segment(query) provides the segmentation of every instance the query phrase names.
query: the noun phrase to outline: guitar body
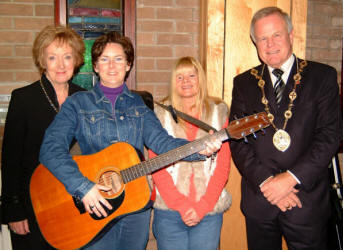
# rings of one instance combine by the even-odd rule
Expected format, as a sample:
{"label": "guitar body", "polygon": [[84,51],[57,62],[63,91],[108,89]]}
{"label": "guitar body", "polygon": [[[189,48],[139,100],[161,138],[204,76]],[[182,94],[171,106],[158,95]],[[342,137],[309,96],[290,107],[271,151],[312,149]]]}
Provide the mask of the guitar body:
{"label": "guitar body", "polygon": [[[120,186],[113,187],[112,191],[101,194],[114,206],[107,218],[93,218],[86,212],[81,213],[75,204],[73,198],[66,190],[62,183],[57,180],[46,167],[40,164],[35,171],[31,179],[30,186],[30,194],[34,210],[39,227],[45,239],[54,247],[58,249],[75,249],[84,246],[99,235],[106,230],[106,226],[110,225],[123,216],[143,209],[149,206],[151,191],[146,176],[142,176]],[[104,185],[111,185],[111,179],[114,173],[115,178],[121,178],[120,171],[124,170],[141,162],[135,149],[130,145],[124,142],[120,142],[110,146],[95,154],[72,157],[77,163],[82,174],[92,181]]]}
{"label": "guitar body", "polygon": [[239,119],[230,123],[227,128],[164,153],[150,160],[141,162],[135,149],[129,144],[121,142],[112,145],[95,154],[82,156],[75,156],[74,158],[82,174],[95,183],[111,187],[111,191],[101,192],[102,196],[107,199],[113,207],[112,211],[107,211],[108,216],[104,218],[99,218],[86,212],[80,201],[75,200],[65,189],[64,185],[53,176],[45,166],[39,165],[33,174],[30,185],[30,194],[35,214],[41,231],[46,240],[54,247],[58,249],[74,249],[82,247],[105,232],[107,227],[125,215],[139,211],[150,206],[151,191],[146,176],[172,163],[205,149],[206,142],[215,137],[223,141],[229,139],[239,139],[269,126],[270,122],[266,113],[262,112]]}

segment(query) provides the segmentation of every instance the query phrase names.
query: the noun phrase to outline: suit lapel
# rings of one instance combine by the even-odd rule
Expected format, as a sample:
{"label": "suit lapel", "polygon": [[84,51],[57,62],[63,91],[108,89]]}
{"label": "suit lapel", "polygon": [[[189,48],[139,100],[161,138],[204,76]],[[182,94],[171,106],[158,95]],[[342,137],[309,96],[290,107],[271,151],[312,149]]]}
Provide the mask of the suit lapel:
{"label": "suit lapel", "polygon": [[[297,97],[294,102],[295,106],[298,101],[299,103],[299,97],[302,96],[303,88],[304,88],[304,84],[306,84],[306,76],[308,76],[307,71],[308,73],[308,65],[304,67],[300,73],[301,78],[300,80],[300,84],[297,85],[296,89]],[[296,68],[296,64],[293,68],[293,72],[295,75],[297,70]],[[302,61],[305,61],[298,58],[298,62],[299,66],[299,68]],[[294,80],[293,83],[291,84],[294,84]]]}

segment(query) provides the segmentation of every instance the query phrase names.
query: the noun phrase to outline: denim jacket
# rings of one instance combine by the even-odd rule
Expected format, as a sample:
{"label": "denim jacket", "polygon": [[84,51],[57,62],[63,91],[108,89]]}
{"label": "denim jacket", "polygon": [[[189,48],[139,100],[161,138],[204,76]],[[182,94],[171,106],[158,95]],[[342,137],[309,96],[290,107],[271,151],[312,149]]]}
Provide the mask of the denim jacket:
{"label": "denim jacket", "polygon": [[[114,107],[108,99],[104,95],[98,84],[90,91],[76,93],[65,101],[54,120],[46,131],[40,153],[40,162],[48,168],[64,185],[69,193],[78,199],[82,199],[87,192],[93,187],[94,183],[81,174],[76,163],[72,158],[69,152],[69,146],[74,136],[80,145],[82,153],[86,155],[96,153],[114,143],[119,142],[126,142],[130,144],[135,148],[142,152],[145,145],[158,154],[166,152],[172,149],[186,144],[188,141],[169,136],[167,131],[163,128],[154,112],[145,105],[142,99],[139,95],[132,93],[125,85],[123,92],[117,98]],[[201,160],[205,158],[204,156],[195,153],[184,160]]]}

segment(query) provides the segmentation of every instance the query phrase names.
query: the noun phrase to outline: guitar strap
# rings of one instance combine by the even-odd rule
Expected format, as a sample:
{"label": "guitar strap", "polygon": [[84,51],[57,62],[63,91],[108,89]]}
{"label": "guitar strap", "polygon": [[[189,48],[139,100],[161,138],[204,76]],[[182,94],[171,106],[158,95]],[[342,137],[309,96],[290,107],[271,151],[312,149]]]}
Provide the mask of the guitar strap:
{"label": "guitar strap", "polygon": [[153,102],[155,103],[164,109],[170,112],[175,122],[178,123],[177,118],[178,117],[182,118],[184,120],[197,126],[205,131],[209,132],[210,130],[214,130],[212,131],[217,132],[217,130],[211,126],[206,123],[187,114],[177,110],[171,105],[169,105],[167,106],[156,101]]}

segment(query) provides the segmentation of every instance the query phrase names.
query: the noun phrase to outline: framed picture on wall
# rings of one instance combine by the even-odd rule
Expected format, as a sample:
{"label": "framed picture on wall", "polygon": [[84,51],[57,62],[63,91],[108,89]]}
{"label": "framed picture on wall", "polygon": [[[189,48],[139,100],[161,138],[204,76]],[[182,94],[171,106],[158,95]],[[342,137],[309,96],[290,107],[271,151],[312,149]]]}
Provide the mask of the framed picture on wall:
{"label": "framed picture on wall", "polygon": [[[96,38],[110,31],[116,31],[130,38],[135,48],[135,1],[127,0],[101,0],[97,1],[91,0],[55,0],[55,24],[67,25],[75,30],[83,39],[85,44],[86,50],[84,57],[85,64],[81,68],[79,73],[73,78],[73,82],[89,90],[97,82],[97,76],[93,71],[91,59],[91,48]],[[133,65],[129,77],[126,82],[127,86],[131,89],[136,89],[135,72],[135,65]]]}

